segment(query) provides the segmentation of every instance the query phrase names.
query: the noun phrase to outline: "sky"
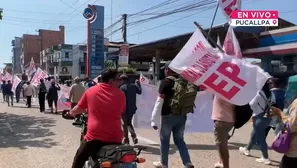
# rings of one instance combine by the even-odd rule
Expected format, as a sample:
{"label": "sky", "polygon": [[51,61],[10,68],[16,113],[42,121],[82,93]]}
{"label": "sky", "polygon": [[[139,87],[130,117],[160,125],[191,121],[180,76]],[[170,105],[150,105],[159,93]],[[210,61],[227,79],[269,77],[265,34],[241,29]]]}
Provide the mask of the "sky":
{"label": "sky", "polygon": [[[87,33],[86,28],[87,22],[82,15],[83,11],[88,4],[93,4],[105,6],[105,27],[109,26],[120,18],[122,14],[133,14],[165,1],[167,0],[76,0],[0,0],[0,6],[3,10],[3,19],[0,23],[0,67],[4,67],[3,63],[11,62],[12,58],[11,45],[11,41],[16,37],[22,37],[23,34],[37,34],[37,29],[45,29],[58,30],[59,25],[64,25],[66,30],[66,44],[76,44],[84,42],[87,38]],[[215,8],[203,12],[195,11],[191,11],[180,13],[150,21],[139,25],[128,27],[128,42],[138,44],[152,41],[185,33],[194,31],[195,27],[192,21],[196,21],[204,27],[210,27],[211,21],[214,14]],[[243,0],[242,8],[246,10],[278,10],[281,18],[297,24],[297,20],[293,18],[297,13],[296,7],[297,1],[293,0]],[[172,8],[176,6],[180,6],[189,2],[193,2],[193,0],[180,0],[167,6],[146,12],[147,13],[159,13],[163,11],[167,8]],[[226,21],[221,11],[218,11],[214,25],[225,23]],[[111,41],[121,41],[121,30],[109,37]],[[128,23],[139,20],[146,16],[136,16],[128,19]]]}

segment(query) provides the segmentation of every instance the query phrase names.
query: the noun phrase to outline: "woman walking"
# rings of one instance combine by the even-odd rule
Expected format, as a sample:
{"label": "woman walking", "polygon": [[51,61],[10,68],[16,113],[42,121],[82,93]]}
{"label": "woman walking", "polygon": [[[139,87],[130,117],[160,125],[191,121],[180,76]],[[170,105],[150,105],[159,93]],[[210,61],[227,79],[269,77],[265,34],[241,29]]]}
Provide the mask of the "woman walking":
{"label": "woman walking", "polygon": [[287,115],[289,116],[285,116],[283,111],[278,108],[272,108],[273,113],[277,114],[277,115],[281,116],[284,125],[285,123],[287,127],[288,128],[285,128],[290,130],[290,144],[289,151],[283,155],[279,168],[296,168],[297,162],[297,147],[296,149],[297,143],[297,110],[296,112],[297,106],[297,97],[291,104],[288,109],[289,114]]}
{"label": "woman walking", "polygon": [[53,81],[52,83],[51,81],[51,85],[48,92],[47,97],[48,103],[52,113],[53,113],[53,103],[55,106],[55,114],[59,113],[58,112],[57,109],[58,93],[59,89],[60,91],[60,86]]}
{"label": "woman walking", "polygon": [[239,150],[244,155],[248,156],[250,155],[250,151],[257,142],[258,141],[262,155],[263,156],[257,159],[256,158],[256,162],[263,163],[267,165],[271,164],[271,161],[269,160],[268,153],[268,146],[266,140],[265,131],[268,126],[269,126],[271,119],[271,118],[268,114],[269,106],[268,102],[275,102],[275,99],[273,95],[270,90],[269,83],[267,82],[262,89],[250,103],[251,108],[253,111],[252,120],[253,118],[253,129],[251,135],[250,141],[246,147],[240,147]]}

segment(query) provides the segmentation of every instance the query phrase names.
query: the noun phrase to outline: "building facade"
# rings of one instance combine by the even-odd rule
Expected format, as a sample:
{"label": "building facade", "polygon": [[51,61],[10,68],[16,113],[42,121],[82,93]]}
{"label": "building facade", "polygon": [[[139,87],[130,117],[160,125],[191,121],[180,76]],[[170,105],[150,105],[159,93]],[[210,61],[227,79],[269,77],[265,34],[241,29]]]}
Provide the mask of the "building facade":
{"label": "building facade", "polygon": [[58,31],[52,30],[44,30],[42,29],[38,30],[38,35],[24,34],[22,38],[22,48],[21,63],[23,67],[28,66],[29,63],[32,57],[37,66],[39,66],[40,62],[43,58],[43,54],[42,56],[40,52],[52,46],[63,44],[65,43],[65,27],[63,26],[59,26],[59,30]]}
{"label": "building facade", "polygon": [[260,47],[252,49],[249,49],[244,52],[245,57],[253,58],[257,58],[261,59],[261,67],[266,71],[272,75],[280,77],[289,76],[297,74],[297,25],[292,27],[284,28],[270,31],[262,32],[259,39]]}
{"label": "building facade", "polygon": [[12,58],[13,68],[14,73],[19,74],[23,73],[22,72],[21,63],[22,47],[21,41],[22,43],[22,38],[19,37],[15,37],[13,41],[12,39],[11,45],[12,43],[12,56],[13,54]]}
{"label": "building facade", "polygon": [[86,78],[85,74],[86,74],[85,70],[86,50],[86,46],[84,45],[75,45],[61,44],[63,45],[53,46],[51,47],[42,51],[41,53],[42,57],[41,64],[42,69],[46,71],[50,76],[54,76],[58,77],[62,80],[67,80],[72,79],[75,77]]}

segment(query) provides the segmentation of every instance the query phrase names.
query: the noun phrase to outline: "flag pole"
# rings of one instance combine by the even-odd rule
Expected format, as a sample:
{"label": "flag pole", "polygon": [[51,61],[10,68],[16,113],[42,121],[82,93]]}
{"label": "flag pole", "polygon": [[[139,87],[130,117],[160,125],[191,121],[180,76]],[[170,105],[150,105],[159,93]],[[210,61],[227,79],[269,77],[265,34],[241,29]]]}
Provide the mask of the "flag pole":
{"label": "flag pole", "polygon": [[224,52],[223,48],[216,43],[209,35],[210,34],[207,34],[199,24],[195,21],[194,23],[201,32],[208,40],[210,43],[217,47],[220,51],[224,53]]}
{"label": "flag pole", "polygon": [[210,28],[209,29],[207,39],[210,38],[211,31],[216,17],[219,6],[219,1],[218,1],[215,11],[211,24]]}

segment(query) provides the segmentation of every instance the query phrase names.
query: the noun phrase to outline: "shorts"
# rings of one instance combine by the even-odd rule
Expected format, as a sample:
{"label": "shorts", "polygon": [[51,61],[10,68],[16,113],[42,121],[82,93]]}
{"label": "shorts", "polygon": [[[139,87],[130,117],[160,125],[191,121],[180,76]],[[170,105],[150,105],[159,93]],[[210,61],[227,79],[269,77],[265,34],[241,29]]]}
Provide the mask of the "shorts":
{"label": "shorts", "polygon": [[230,132],[234,125],[234,123],[225,122],[221,121],[214,121],[214,132],[215,140],[216,144],[222,144],[220,143],[227,144],[228,142],[229,136],[229,132]]}

